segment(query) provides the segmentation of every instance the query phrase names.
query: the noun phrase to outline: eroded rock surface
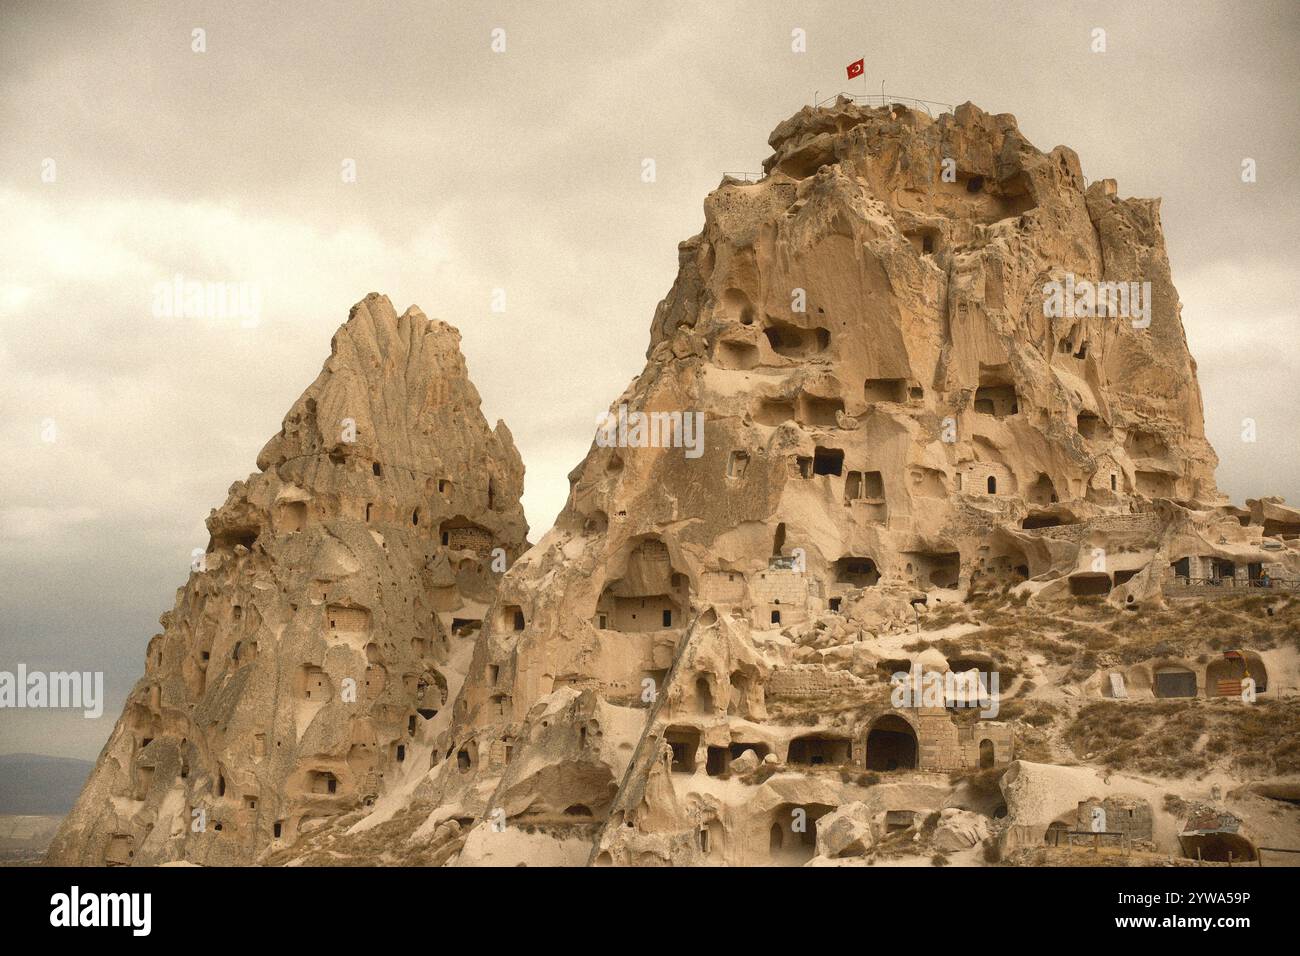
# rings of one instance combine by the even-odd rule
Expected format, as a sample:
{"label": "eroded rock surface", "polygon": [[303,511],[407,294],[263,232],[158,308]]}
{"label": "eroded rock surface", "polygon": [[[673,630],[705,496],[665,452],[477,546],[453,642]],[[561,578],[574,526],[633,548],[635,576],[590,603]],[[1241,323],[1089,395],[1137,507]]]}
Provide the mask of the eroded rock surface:
{"label": "eroded rock surface", "polygon": [[[232,643],[246,636],[202,601],[255,603],[258,557],[281,504],[333,492],[293,470],[302,410],[264,455],[270,487],[242,490],[212,519],[216,567],[190,581],[147,675],[64,837],[126,835],[155,860],[185,844],[201,862],[223,861],[220,838],[184,836],[185,811],[228,767],[227,794],[278,801],[269,815],[221,797],[225,819],[242,819],[255,855],[273,818],[293,822],[267,862],[412,862],[465,865],[858,865],[906,861],[1038,863],[1105,816],[1109,853],[1243,853],[1252,842],[1300,849],[1300,813],[1285,798],[1300,770],[1287,736],[1299,731],[1300,513],[1267,496],[1235,508],[1216,490],[1194,362],[1187,350],[1155,200],[1120,198],[1114,181],[1086,183],[1071,149],[1036,150],[1011,118],[966,105],[937,118],[900,106],[866,109],[843,99],[828,109],[805,109],[776,127],[761,182],[726,180],[706,199],[703,231],[679,246],[680,274],[653,319],[645,369],[611,405],[552,531],[511,566],[492,597],[469,545],[519,546],[518,463],[502,427],[462,443],[499,453],[493,506],[439,456],[443,424],[394,430],[393,441],[463,497],[408,525],[438,487],[417,484],[366,522],[356,509],[373,486],[362,451],[350,452],[359,492],[339,496],[340,530],[326,540],[289,534],[274,564],[295,581],[345,581],[319,592],[272,578],[262,588],[283,687],[306,665],[337,681],[373,645],[389,675],[416,685],[363,721],[315,699],[276,705],[261,776],[238,702],[255,699],[229,676]],[[424,674],[438,685],[438,715],[402,737]],[[368,610],[367,637],[330,636],[329,608]],[[449,613],[484,622],[471,647],[445,638]],[[206,784],[178,782],[175,763],[201,751]],[[326,473],[331,443],[310,439],[311,474]],[[433,648],[397,661],[415,635],[434,634]],[[320,792],[317,773],[333,774],[347,798]],[[217,684],[199,666],[207,641],[219,669]],[[387,461],[388,438],[380,431],[369,455]],[[356,403],[330,403],[329,423]]]}
{"label": "eroded rock surface", "polygon": [[[1080,657],[1068,669],[946,611],[1000,594],[1004,628],[1019,615],[1054,649],[1052,608],[1162,609],[1168,590],[1195,591],[1226,575],[1245,590],[1257,576],[1300,578],[1291,511],[1268,498],[1234,510],[1216,489],[1197,382],[1166,260],[1157,200],[1121,199],[1113,180],[1087,184],[1071,149],[1036,150],[1007,115],[991,116],[968,104],[937,119],[902,107],[870,110],[843,100],[829,109],[805,109],[776,128],[760,183],[725,180],[706,200],[703,232],[681,244],[679,276],[654,317],[645,369],[611,407],[554,527],[507,575],[474,656],[441,764],[429,776],[441,815],[495,823],[496,862],[530,860],[521,832],[567,838],[596,822],[590,863],[624,865],[800,863],[817,854],[818,820],[856,802],[876,806],[875,832],[850,835],[853,852],[895,853],[907,832],[930,848],[942,809],[1006,816],[993,779],[1015,758],[1021,730],[1041,749],[1062,746],[1046,732],[921,694],[923,672],[972,675],[961,700],[975,703],[995,672],[1005,701],[1113,696],[1112,667],[1127,668],[1129,698],[1161,696],[1159,648]],[[934,851],[966,849],[987,830],[948,814]],[[703,415],[704,441],[671,428]]]}
{"label": "eroded rock surface", "polygon": [[207,519],[211,541],[147,649],[146,667],[80,799],[51,848],[49,860],[65,864],[194,862],[213,865],[251,863],[354,808],[365,807],[409,773],[428,769],[430,739],[446,724],[476,632],[502,572],[526,546],[526,524],[519,504],[524,468],[504,423],[489,429],[460,353],[457,330],[412,308],[399,316],[386,297],[372,294],[356,306],[332,340],[330,358],[256,459],[259,472],[232,486],[227,501]]}

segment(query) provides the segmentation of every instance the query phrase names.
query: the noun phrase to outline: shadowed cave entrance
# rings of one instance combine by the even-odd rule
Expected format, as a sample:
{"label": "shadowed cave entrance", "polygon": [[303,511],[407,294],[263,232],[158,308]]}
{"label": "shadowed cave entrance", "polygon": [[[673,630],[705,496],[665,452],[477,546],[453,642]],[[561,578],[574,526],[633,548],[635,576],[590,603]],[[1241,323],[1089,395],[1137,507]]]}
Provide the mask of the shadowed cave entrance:
{"label": "shadowed cave entrance", "polygon": [[1220,831],[1218,832],[1184,833],[1179,836],[1180,845],[1186,858],[1212,862],[1251,862],[1257,859],[1256,849],[1249,840],[1235,833]]}
{"label": "shadowed cave entrance", "polygon": [[890,714],[879,718],[872,724],[866,740],[866,769],[885,771],[916,769],[918,748],[916,735],[910,724],[901,717]]}
{"label": "shadowed cave entrance", "polygon": [[818,819],[835,810],[833,806],[822,804],[787,804],[779,805],[774,811],[769,830],[769,856],[773,864],[784,866],[799,866],[812,859],[815,854]]}
{"label": "shadowed cave entrance", "polygon": [[820,765],[842,765],[851,762],[852,746],[850,739],[824,734],[810,734],[793,739],[789,744],[787,762],[791,764]]}

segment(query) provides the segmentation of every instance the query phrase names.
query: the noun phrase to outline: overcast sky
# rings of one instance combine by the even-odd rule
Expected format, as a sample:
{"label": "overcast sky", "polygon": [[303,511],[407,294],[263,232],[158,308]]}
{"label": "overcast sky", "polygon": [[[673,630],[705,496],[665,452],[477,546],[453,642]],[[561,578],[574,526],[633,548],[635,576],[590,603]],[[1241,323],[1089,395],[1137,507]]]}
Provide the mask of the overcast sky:
{"label": "overcast sky", "polygon": [[[456,325],[489,422],[506,419],[527,466],[525,503],[536,541],[565,501],[568,472],[588,450],[595,418],[642,367],[653,310],[676,274],[676,244],[701,229],[703,199],[725,170],[759,170],[771,128],[819,94],[868,89],[1013,113],[1037,147],[1072,146],[1090,179],[1116,177],[1121,195],[1158,196],[1190,346],[1198,362],[1221,485],[1235,500],[1272,493],[1300,500],[1297,317],[1300,6],[1295,3],[806,2],[474,2],[74,4],[0,2],[0,669],[104,670],[109,700],[100,721],[45,711],[0,711],[0,750],[95,757],[143,665],[144,647],[187,575],[190,550],[207,544],[203,519],[254,466],[255,455],[327,357],[330,337],[352,304],[373,290]],[[258,323],[155,316],[155,287],[174,278],[245,284],[262,296]],[[865,56],[866,82],[844,80],[845,64]],[[1242,418],[1257,420],[1258,441],[1242,442]],[[1258,182],[1240,181],[1244,158],[1256,160]],[[641,181],[643,159],[655,159],[656,182]],[[806,53],[791,50],[794,29],[806,31]],[[1105,29],[1106,52],[1092,52],[1094,28]],[[505,290],[505,312],[492,311],[494,289]],[[194,29],[202,28],[207,52],[195,52]]]}

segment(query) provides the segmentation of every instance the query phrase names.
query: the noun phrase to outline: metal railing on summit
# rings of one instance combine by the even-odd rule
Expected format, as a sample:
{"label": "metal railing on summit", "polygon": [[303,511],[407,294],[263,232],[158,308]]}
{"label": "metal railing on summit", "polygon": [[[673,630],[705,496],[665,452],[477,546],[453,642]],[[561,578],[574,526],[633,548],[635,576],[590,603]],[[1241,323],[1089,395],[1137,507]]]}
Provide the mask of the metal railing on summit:
{"label": "metal railing on summit", "polygon": [[816,92],[814,96],[814,107],[819,108],[835,102],[839,97],[847,98],[857,105],[882,107],[897,104],[924,111],[933,118],[935,114],[931,107],[939,107],[941,112],[952,112],[956,109],[953,104],[882,92],[868,94],[860,93],[840,92],[818,100]]}

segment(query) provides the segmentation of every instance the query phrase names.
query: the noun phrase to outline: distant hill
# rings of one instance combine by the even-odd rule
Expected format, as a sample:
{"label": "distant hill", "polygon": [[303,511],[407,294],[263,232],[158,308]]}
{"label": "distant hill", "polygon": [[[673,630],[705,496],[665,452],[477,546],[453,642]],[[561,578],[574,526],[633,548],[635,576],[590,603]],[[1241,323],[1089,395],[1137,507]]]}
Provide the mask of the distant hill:
{"label": "distant hill", "polygon": [[0,815],[63,815],[70,811],[94,765],[94,761],[25,753],[0,755]]}
{"label": "distant hill", "polygon": [[63,818],[59,816],[0,815],[0,867],[7,867],[39,865]]}

